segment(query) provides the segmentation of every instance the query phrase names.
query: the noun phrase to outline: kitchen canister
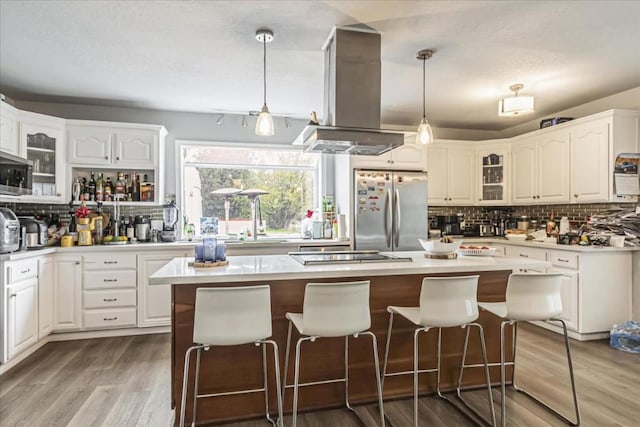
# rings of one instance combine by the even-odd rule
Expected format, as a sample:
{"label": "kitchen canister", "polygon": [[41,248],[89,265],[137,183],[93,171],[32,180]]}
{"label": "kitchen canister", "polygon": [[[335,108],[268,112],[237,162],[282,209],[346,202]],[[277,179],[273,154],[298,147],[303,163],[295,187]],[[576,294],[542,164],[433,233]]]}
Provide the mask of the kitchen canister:
{"label": "kitchen canister", "polygon": [[346,215],[344,214],[338,214],[337,221],[337,239],[340,240],[346,240]]}

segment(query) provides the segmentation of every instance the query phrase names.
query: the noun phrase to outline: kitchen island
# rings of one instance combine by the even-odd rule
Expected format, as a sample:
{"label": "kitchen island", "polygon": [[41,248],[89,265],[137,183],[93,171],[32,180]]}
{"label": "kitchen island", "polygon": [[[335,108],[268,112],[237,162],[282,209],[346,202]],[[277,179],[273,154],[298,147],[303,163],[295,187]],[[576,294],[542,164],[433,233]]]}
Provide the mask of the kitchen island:
{"label": "kitchen island", "polygon": [[[229,266],[210,268],[188,267],[189,258],[175,258],[150,277],[150,286],[172,284],[172,407],[179,413],[185,351],[192,343],[193,320],[196,288],[211,286],[241,286],[267,284],[271,285],[273,337],[280,347],[280,363],[283,367],[287,328],[285,312],[302,312],[305,283],[365,280],[371,280],[370,300],[372,321],[371,329],[377,336],[382,358],[388,323],[387,305],[417,306],[423,276],[479,275],[478,298],[484,301],[503,301],[508,277],[515,268],[547,268],[550,264],[545,261],[499,257],[460,257],[450,260],[426,259],[423,252],[393,252],[398,257],[411,257],[412,262],[393,262],[348,264],[302,265],[286,255],[246,256],[229,257]],[[213,393],[242,388],[260,388],[262,384],[262,362],[259,349],[252,345],[232,347],[218,347],[203,353],[200,377],[200,393]],[[344,339],[322,339],[322,344],[302,346],[301,382],[343,377]],[[204,399],[198,401],[198,422],[229,421],[263,416],[264,400],[260,393]],[[350,402],[357,403],[376,402],[374,370],[369,341],[365,339],[350,340]],[[443,331],[442,383],[445,391],[455,386],[465,333],[460,327]],[[336,383],[301,389],[298,408],[307,410],[342,406],[344,399],[344,384]],[[388,371],[407,370],[412,366],[412,326],[399,319],[395,322]],[[485,328],[489,358],[499,361],[499,321],[486,313],[481,313],[479,321]],[[384,399],[412,396],[412,376],[390,377],[385,382]],[[420,368],[434,367],[437,331],[424,334],[421,341],[422,354]],[[485,384],[482,369],[470,369],[465,375],[465,386],[471,387]],[[478,336],[472,332],[468,360],[471,364],[481,362]],[[420,389],[422,393],[433,392],[435,378],[423,376]],[[276,410],[275,384],[270,383],[272,412]],[[190,387],[187,402],[187,421],[190,422],[192,396]],[[284,412],[291,412],[291,393],[287,393]],[[491,370],[493,381],[498,381],[498,370]]]}

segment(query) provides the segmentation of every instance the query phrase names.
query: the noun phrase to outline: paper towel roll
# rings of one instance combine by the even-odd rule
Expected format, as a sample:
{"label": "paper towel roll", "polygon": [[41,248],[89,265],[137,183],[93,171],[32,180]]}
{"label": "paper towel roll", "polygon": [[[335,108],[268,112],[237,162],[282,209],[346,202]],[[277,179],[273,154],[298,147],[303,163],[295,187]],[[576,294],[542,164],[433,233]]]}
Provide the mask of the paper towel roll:
{"label": "paper towel roll", "polygon": [[337,238],[341,240],[347,239],[346,238],[346,215],[344,214],[338,214],[337,221],[338,230],[338,234]]}

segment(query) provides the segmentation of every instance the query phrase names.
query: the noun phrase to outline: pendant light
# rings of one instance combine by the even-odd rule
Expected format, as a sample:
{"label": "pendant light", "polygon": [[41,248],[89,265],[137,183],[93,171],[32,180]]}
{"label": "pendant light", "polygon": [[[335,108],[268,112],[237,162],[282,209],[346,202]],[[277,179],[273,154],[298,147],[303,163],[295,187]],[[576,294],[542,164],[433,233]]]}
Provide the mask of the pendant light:
{"label": "pendant light", "polygon": [[426,91],[426,87],[425,68],[426,60],[431,58],[435,50],[425,49],[418,52],[416,58],[423,61],[423,116],[417,131],[418,132],[417,136],[416,143],[427,144],[433,143],[433,132],[431,127],[426,118],[425,95]]}
{"label": "pendant light", "polygon": [[499,106],[498,113],[500,117],[513,117],[534,112],[534,96],[519,96],[518,92],[524,88],[524,84],[518,83],[519,84],[514,84],[509,87],[510,90],[516,94],[514,96],[505,98],[499,101]]}
{"label": "pendant light", "polygon": [[263,44],[263,86],[264,102],[256,123],[255,133],[258,135],[267,136],[271,136],[275,134],[273,119],[269,112],[266,101],[266,44],[272,41],[274,37],[272,31],[267,29],[261,29],[256,32],[256,40]]}

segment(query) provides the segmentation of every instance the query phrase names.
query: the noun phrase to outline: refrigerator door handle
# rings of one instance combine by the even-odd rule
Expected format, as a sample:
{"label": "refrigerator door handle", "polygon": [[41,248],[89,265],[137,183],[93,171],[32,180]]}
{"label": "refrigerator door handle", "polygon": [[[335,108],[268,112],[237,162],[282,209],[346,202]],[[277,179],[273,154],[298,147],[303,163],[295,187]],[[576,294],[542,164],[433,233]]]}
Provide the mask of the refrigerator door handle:
{"label": "refrigerator door handle", "polygon": [[392,224],[389,224],[392,216],[391,208],[391,191],[392,190],[388,189],[385,199],[384,214],[384,225],[385,239],[387,247],[391,248]]}
{"label": "refrigerator door handle", "polygon": [[394,249],[399,247],[399,236],[401,224],[401,217],[400,200],[400,196],[399,191],[396,187],[395,192],[395,199],[394,203],[395,209],[394,221],[395,229],[393,230],[394,240]]}

